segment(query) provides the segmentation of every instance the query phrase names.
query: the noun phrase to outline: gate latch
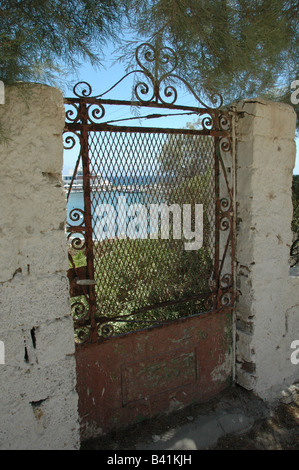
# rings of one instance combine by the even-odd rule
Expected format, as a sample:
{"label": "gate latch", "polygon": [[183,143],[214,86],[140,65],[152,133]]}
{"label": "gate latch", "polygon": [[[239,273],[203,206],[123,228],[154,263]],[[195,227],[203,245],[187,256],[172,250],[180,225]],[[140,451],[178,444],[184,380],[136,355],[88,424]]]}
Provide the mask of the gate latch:
{"label": "gate latch", "polygon": [[88,278],[87,266],[83,266],[75,269],[72,268],[68,270],[68,273],[67,273],[70,285],[70,296],[73,297],[82,295],[84,292],[83,288],[84,286],[88,286],[95,285],[97,281],[89,279]]}
{"label": "gate latch", "polygon": [[96,281],[95,280],[87,279],[80,279],[76,278],[75,280],[77,285],[87,285],[85,286],[91,285],[95,285],[96,283]]}

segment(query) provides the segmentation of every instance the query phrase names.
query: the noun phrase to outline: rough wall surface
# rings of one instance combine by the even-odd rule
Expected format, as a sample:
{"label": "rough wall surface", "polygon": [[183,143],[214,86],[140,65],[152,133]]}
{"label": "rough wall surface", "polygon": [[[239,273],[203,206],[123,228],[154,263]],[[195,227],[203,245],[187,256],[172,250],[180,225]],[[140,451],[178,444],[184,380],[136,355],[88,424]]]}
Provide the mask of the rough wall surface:
{"label": "rough wall surface", "polygon": [[5,364],[0,366],[0,449],[75,449],[79,447],[79,433],[77,403],[73,326],[70,311],[68,284],[66,273],[68,266],[65,234],[66,202],[61,180],[63,156],[61,134],[64,124],[64,110],[61,92],[55,88],[35,84],[5,88],[6,103],[0,106],[0,121],[6,141],[0,145],[1,225],[0,318],[0,339],[5,345]]}
{"label": "rough wall surface", "polygon": [[294,140],[296,120],[294,110],[289,106],[260,99],[240,101],[237,108],[240,114],[238,119],[237,138],[237,244],[238,287],[240,294],[237,306],[237,350],[236,379],[239,384],[254,391],[263,398],[271,400],[278,397],[282,389],[299,379],[299,366],[291,362],[291,343],[295,340],[299,340],[299,278],[289,277],[289,255],[292,238],[291,224],[292,216],[291,186],[295,157],[295,144]]}

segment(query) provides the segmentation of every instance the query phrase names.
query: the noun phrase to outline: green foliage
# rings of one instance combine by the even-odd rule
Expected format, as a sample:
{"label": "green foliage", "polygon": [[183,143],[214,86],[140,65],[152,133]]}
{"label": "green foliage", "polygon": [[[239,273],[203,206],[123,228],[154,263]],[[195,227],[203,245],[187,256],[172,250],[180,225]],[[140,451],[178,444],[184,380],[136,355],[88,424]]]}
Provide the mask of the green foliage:
{"label": "green foliage", "polygon": [[[200,261],[208,270],[207,260],[202,252],[199,257],[195,257],[189,252],[183,251],[182,242],[177,240],[123,240],[117,242],[118,246],[117,250],[113,249],[100,260],[101,271],[99,275],[99,296],[104,311],[109,310],[113,313],[128,314],[143,307],[165,301],[181,299],[190,295],[197,293],[198,284],[193,277],[194,266]],[[169,320],[190,314],[190,305],[178,305],[164,308],[137,315],[139,319],[146,320],[150,322],[157,320]],[[150,326],[149,322],[134,327]]]}
{"label": "green foliage", "polygon": [[6,82],[27,81],[58,82],[63,72],[73,70],[78,66],[80,61],[89,59],[93,64],[99,64],[99,57],[102,48],[108,38],[116,37],[116,30],[122,17],[125,1],[120,3],[115,0],[70,0],[66,1],[58,0],[1,0],[0,5],[1,28],[0,33],[0,79]]}
{"label": "green foliage", "polygon": [[[74,263],[76,267],[81,267],[86,265],[86,258],[85,254],[83,250],[78,250],[80,251],[73,250],[72,254],[72,258]],[[72,265],[69,261],[69,267],[72,268]]]}
{"label": "green foliage", "polygon": [[123,56],[131,64],[137,42],[154,40],[157,44],[171,46],[177,53],[179,60],[178,72],[198,93],[216,91],[223,95],[226,103],[242,98],[260,95],[272,99],[290,103],[290,83],[298,78],[298,3],[293,0],[211,0],[121,0],[45,0],[0,0],[0,79],[5,82],[30,81],[62,85],[64,81],[64,76],[76,70],[82,61],[89,60],[95,65],[99,64],[103,47],[108,40],[118,39],[123,31],[137,36],[137,41],[124,41]]}
{"label": "green foliage", "polygon": [[[136,12],[130,22],[132,29],[140,36],[146,39],[153,37],[160,44],[171,46],[179,57],[179,74],[199,92],[203,91],[209,94],[213,91],[221,92],[227,104],[243,97],[264,96],[272,99],[283,100],[290,104],[291,82],[298,78],[298,2],[287,0],[258,0],[254,1],[238,0],[229,1],[225,0],[133,0],[132,6]],[[126,45],[126,53],[128,58],[128,49]]]}
{"label": "green foliage", "polygon": [[[136,240],[126,239],[117,241],[106,240],[95,246],[96,257],[95,262],[96,267],[95,271],[97,283],[96,290],[100,314],[109,317],[128,315],[126,322],[117,321],[113,323],[115,332],[117,334],[151,326],[158,322],[168,321],[185,316],[197,313],[204,310],[203,300],[190,300],[186,302],[142,312],[142,308],[164,302],[180,300],[202,292],[206,293],[208,289],[208,280],[211,275],[212,265],[207,249],[202,249],[195,252],[184,250],[182,240]],[[76,266],[82,265],[84,255],[82,251],[79,256],[74,258]],[[137,315],[129,315],[133,312],[140,310]],[[137,324],[136,319],[142,321]]]}
{"label": "green foliage", "polygon": [[209,166],[214,154],[214,142],[213,137],[202,135],[191,135],[175,134],[169,136],[163,146],[160,154],[158,157],[159,162],[161,165],[162,171],[170,180],[178,182],[188,178],[192,178],[200,173],[202,175]]}

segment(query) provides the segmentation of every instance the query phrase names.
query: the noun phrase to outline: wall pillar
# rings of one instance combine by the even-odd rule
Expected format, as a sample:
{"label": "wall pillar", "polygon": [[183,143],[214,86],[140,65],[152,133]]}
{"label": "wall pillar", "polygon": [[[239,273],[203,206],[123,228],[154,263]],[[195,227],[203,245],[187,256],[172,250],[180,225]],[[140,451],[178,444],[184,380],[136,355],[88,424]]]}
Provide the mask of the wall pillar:
{"label": "wall pillar", "polygon": [[0,305],[0,339],[5,349],[5,364],[0,364],[0,449],[75,449],[79,447],[79,432],[77,403],[73,324],[70,314],[69,289],[66,273],[68,265],[65,229],[66,211],[66,199],[61,179],[63,156],[62,130],[64,126],[64,108],[62,94],[58,89],[36,84],[22,84],[5,88],[5,104],[0,105],[0,123],[2,140],[0,150],[1,221],[0,232],[1,236]]}
{"label": "wall pillar", "polygon": [[291,106],[259,99],[238,102],[237,147],[237,287],[240,293],[237,304],[236,347],[236,382],[246,388],[253,391],[262,398],[271,400],[279,396],[281,390],[299,379],[299,366],[291,362],[291,343],[295,340],[299,340],[299,278],[292,278],[289,274],[289,255],[292,238],[291,224],[292,216],[291,185],[296,152],[294,139],[296,122],[295,113]]}

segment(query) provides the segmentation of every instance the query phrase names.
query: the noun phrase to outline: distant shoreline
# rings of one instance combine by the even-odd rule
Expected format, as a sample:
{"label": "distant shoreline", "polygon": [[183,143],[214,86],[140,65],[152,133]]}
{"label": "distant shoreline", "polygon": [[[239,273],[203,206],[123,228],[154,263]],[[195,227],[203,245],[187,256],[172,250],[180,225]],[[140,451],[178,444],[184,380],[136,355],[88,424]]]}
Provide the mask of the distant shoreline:
{"label": "distant shoreline", "polygon": [[[161,184],[157,183],[152,183],[148,185],[119,185],[113,186],[115,185],[108,186],[102,187],[104,186],[91,186],[91,191],[102,192],[120,192],[124,193],[145,192],[149,192],[163,189],[167,189],[167,185],[165,183]],[[84,193],[83,187],[77,188],[79,187],[72,187],[71,192],[79,192]],[[67,193],[69,191],[69,187],[63,187]]]}

